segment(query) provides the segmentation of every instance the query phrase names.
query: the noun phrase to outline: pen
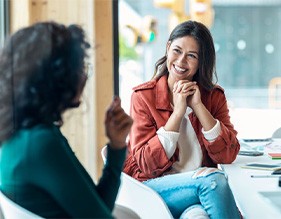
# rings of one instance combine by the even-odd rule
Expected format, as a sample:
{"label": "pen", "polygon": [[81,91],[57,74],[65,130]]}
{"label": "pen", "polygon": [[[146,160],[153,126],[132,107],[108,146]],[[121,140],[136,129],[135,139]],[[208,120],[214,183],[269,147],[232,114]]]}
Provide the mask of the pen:
{"label": "pen", "polygon": [[273,178],[280,177],[280,175],[251,175],[252,178]]}

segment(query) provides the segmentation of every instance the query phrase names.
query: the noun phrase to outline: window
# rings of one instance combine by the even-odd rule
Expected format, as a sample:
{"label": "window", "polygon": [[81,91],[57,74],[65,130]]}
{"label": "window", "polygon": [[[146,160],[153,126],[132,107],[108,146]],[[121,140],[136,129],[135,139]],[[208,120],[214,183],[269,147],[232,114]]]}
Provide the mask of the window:
{"label": "window", "polygon": [[3,46],[5,38],[9,31],[9,18],[8,13],[9,1],[7,0],[0,0],[0,49]]}
{"label": "window", "polygon": [[[212,0],[212,6],[215,12],[214,20],[210,30],[213,36],[216,50],[217,59],[216,66],[218,77],[218,82],[225,90],[230,110],[231,117],[240,137],[252,135],[257,138],[267,137],[276,129],[281,126],[281,45],[280,41],[281,35],[281,12],[281,2],[276,0]],[[153,1],[119,0],[119,25],[120,29],[119,42],[120,56],[119,79],[120,94],[125,109],[129,111],[131,88],[136,85],[151,79],[153,75],[155,62],[165,54],[165,47],[169,34],[169,26],[172,10],[165,8],[156,8]],[[141,40],[146,33],[146,17],[153,17],[156,22],[156,31],[153,40]]]}

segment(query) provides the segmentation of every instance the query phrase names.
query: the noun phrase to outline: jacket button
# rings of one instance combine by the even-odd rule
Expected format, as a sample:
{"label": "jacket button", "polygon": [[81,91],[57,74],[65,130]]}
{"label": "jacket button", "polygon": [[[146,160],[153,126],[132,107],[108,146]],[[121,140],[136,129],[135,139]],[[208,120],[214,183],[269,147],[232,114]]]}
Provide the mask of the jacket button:
{"label": "jacket button", "polygon": [[156,176],[157,174],[154,170],[152,173],[153,176]]}

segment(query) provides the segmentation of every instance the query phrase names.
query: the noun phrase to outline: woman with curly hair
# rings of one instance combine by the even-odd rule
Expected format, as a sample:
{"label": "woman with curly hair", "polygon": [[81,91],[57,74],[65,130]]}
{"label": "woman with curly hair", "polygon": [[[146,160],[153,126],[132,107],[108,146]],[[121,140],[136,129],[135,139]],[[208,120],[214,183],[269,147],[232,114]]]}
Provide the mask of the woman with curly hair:
{"label": "woman with curly hair", "polygon": [[1,158],[1,192],[16,203],[30,211],[45,218],[112,218],[112,212],[120,183],[120,177],[126,152],[126,137],[132,124],[132,120],[121,107],[120,99],[116,97],[111,104],[106,113],[105,126],[107,137],[109,137],[107,162],[104,168],[102,176],[97,186],[73,153],[66,139],[59,129],[63,124],[62,115],[67,109],[78,107],[80,103],[80,99],[87,77],[84,66],[87,55],[86,50],[91,46],[85,39],[84,31],[77,25],[64,26],[53,22],[42,22],[20,30],[11,36],[8,40],[0,54],[0,140],[2,153]]}

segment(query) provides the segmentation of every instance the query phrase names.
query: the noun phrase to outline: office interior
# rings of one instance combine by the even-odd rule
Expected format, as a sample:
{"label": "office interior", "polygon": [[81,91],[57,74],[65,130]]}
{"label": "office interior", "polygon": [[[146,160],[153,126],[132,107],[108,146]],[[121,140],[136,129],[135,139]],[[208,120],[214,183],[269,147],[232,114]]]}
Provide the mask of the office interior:
{"label": "office interior", "polygon": [[281,32],[281,0],[148,0],[144,1],[138,0],[0,0],[0,46],[2,46],[7,36],[21,28],[37,22],[51,20],[67,24],[75,23],[81,25],[85,30],[92,47],[88,65],[91,75],[87,83],[83,96],[83,102],[80,107],[65,114],[63,130],[79,159],[94,179],[98,179],[101,173],[103,163],[100,151],[107,141],[103,127],[104,113],[113,96],[117,94],[121,97],[123,106],[129,113],[130,95],[134,86],[151,79],[153,75],[155,62],[165,53],[165,46],[170,29],[181,21],[188,19],[197,19],[208,26],[213,36],[216,50],[218,82],[225,90],[229,105],[231,118],[240,138],[265,138],[270,136],[274,130],[281,126]]}

